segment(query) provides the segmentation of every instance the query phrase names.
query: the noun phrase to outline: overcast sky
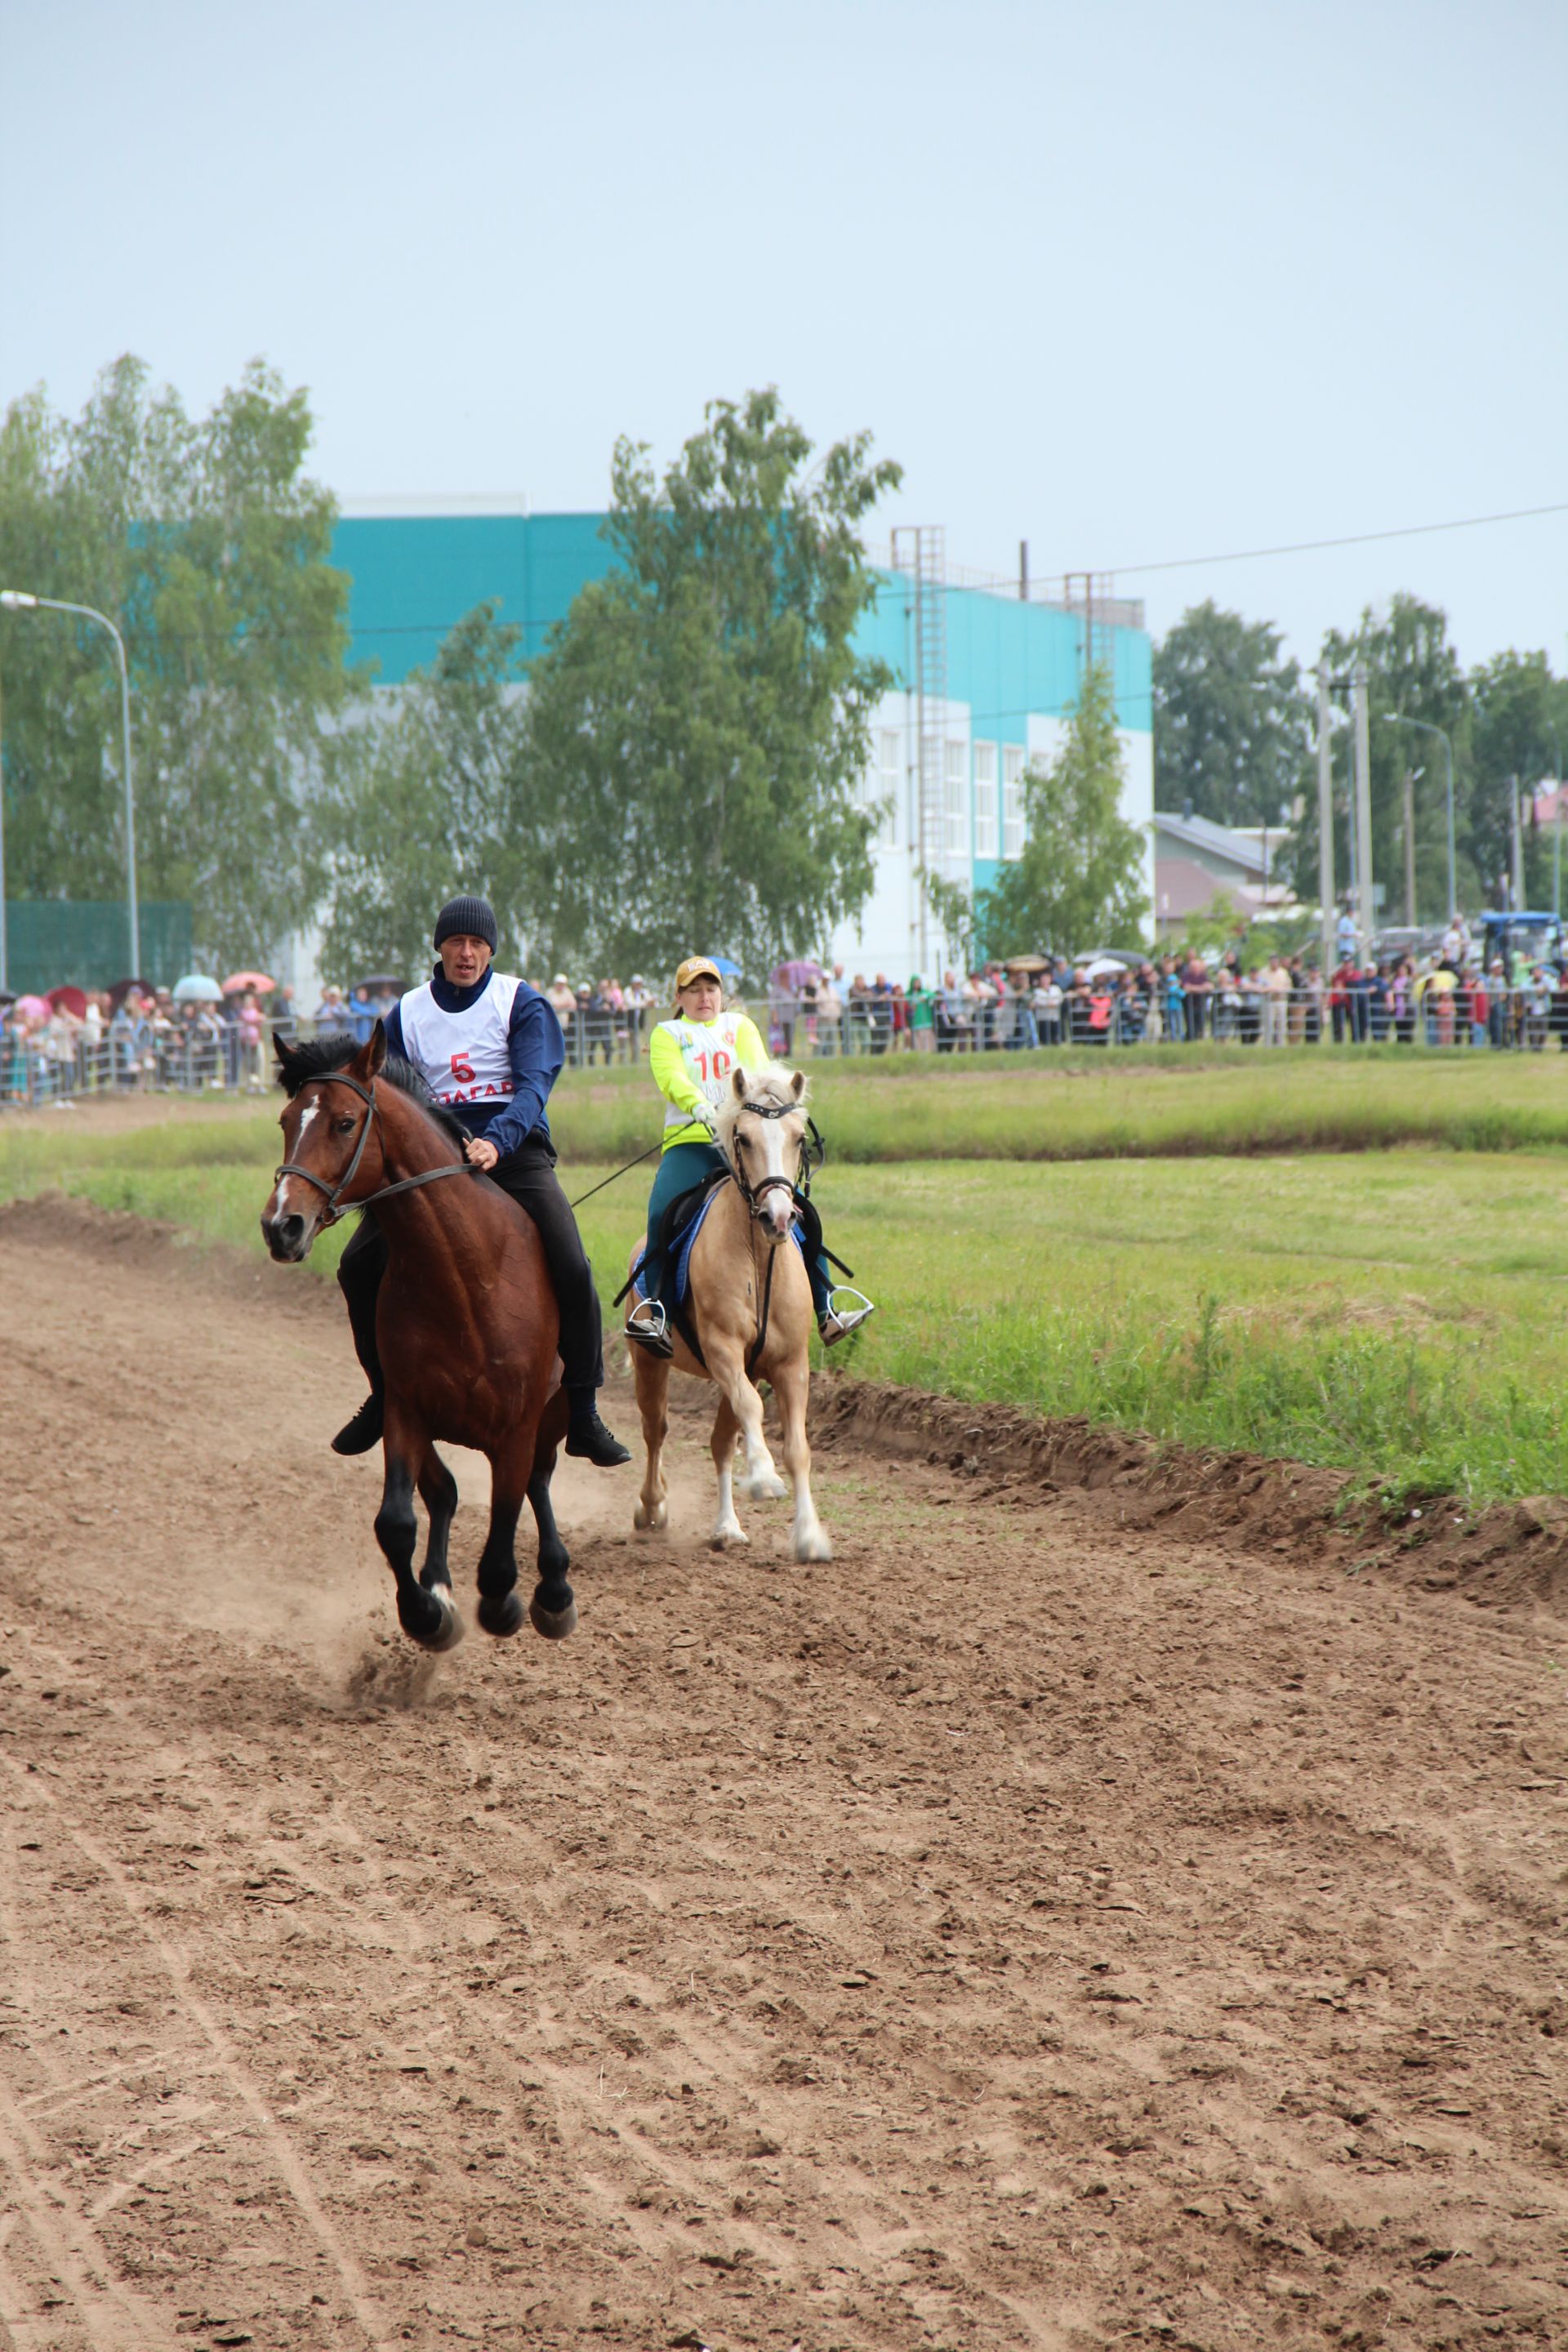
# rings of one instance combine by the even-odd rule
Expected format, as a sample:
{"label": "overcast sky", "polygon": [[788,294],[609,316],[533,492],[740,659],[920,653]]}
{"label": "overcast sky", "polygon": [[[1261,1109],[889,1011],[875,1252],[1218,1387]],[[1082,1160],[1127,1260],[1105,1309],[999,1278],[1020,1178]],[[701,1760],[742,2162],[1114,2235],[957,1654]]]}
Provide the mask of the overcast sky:
{"label": "overcast sky", "polygon": [[0,0],[0,398],[38,383],[74,412],[101,363],[129,349],[200,409],[258,353],[310,391],[319,425],[314,469],[343,498],[521,493],[535,509],[599,508],[618,432],[671,456],[711,397],[772,382],[816,440],[866,426],[907,475],[889,520],[942,522],[954,562],[1010,573],[1026,537],[1035,572],[1113,568],[1159,632],[1204,594],[1279,624],[1309,661],[1324,628],[1404,587],[1445,605],[1467,662],[1512,643],[1568,667],[1568,514],[1322,553],[1142,574],[1134,566],[1568,501],[1568,308],[1564,301],[1568,10],[1560,0],[1248,0],[1248,5],[939,0],[621,0],[276,1],[263,9],[170,0]]}

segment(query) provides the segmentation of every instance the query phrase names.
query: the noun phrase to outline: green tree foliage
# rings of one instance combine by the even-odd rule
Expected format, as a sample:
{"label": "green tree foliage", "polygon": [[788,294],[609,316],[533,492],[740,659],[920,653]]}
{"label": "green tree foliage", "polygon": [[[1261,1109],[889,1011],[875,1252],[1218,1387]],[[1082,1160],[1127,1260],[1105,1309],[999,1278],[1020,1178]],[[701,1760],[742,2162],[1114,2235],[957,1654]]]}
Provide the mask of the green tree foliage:
{"label": "green tree foliage", "polygon": [[608,535],[619,560],[614,572],[584,590],[531,672],[525,730],[522,805],[531,860],[527,888],[534,958],[623,971],[633,965],[662,970],[692,947],[729,950],[757,966],[819,941],[833,921],[863,905],[873,881],[868,845],[876,817],[857,803],[856,784],[868,757],[870,712],[893,679],[884,665],[856,654],[852,635],[875,593],[858,527],[900,469],[871,459],[868,435],[837,444],[812,465],[812,446],[771,390],[710,404],[704,427],[658,481],[644,447],[622,441],[616,449]]}
{"label": "green tree foliage", "polygon": [[1301,688],[1297,664],[1279,660],[1280,635],[1269,623],[1250,622],[1207,601],[1188,610],[1153,653],[1154,802],[1158,809],[1180,813],[1189,801],[1194,814],[1228,825],[1277,824],[1307,786],[1312,727],[1311,702]]}
{"label": "green tree foliage", "polygon": [[952,959],[966,971],[973,967],[975,950],[976,906],[974,897],[968,886],[948,880],[927,870],[922,873],[923,893],[942,933],[946,956]]}
{"label": "green tree foliage", "polygon": [[[1404,837],[1404,777],[1407,767],[1421,770],[1414,790],[1417,920],[1440,920],[1447,917],[1447,790],[1443,751],[1434,738],[1385,723],[1392,712],[1443,728],[1455,742],[1459,889],[1462,904],[1479,903],[1479,882],[1468,853],[1466,793],[1468,780],[1468,688],[1441,610],[1403,593],[1381,614],[1368,607],[1354,632],[1330,631],[1324,639],[1321,660],[1335,681],[1332,750],[1335,821],[1334,862],[1339,893],[1349,887],[1352,813],[1349,680],[1359,660],[1368,670],[1373,877],[1385,887],[1385,920],[1403,914]],[[1299,896],[1315,902],[1318,893],[1318,814],[1315,785],[1304,797],[1302,818],[1281,854],[1280,869],[1292,876]]]}
{"label": "green tree foliage", "polygon": [[431,958],[431,926],[437,909],[454,894],[476,892],[489,898],[498,914],[503,963],[520,960],[523,942],[524,817],[520,803],[523,708],[515,673],[521,629],[499,625],[493,604],[471,612],[447,636],[429,670],[414,674],[386,708],[369,707],[344,733],[324,807],[332,872],[323,935],[325,966],[345,975],[387,971],[417,979]]}
{"label": "green tree foliage", "polygon": [[1022,856],[1004,866],[994,886],[978,895],[974,911],[975,940],[982,955],[997,959],[1044,948],[1070,953],[1142,938],[1148,918],[1142,835],[1120,814],[1125,778],[1110,676],[1099,664],[1086,672],[1061,750],[1044,770],[1026,770],[1025,781],[1026,841]]}
{"label": "green tree foliage", "polygon": [[[1369,691],[1373,875],[1386,885],[1385,920],[1403,901],[1396,879],[1404,871],[1404,777],[1407,768],[1422,770],[1414,788],[1416,920],[1443,919],[1448,915],[1447,871],[1447,781],[1445,755],[1436,739],[1385,723],[1389,712],[1442,726],[1454,744],[1456,765],[1456,829],[1458,852],[1462,856],[1473,846],[1461,818],[1466,772],[1467,683],[1448,635],[1445,612],[1403,593],[1394,596],[1382,619],[1367,611],[1354,636],[1331,632],[1324,643],[1324,660],[1334,674],[1349,676],[1359,657],[1367,666]],[[1479,888],[1472,857],[1460,882],[1461,901],[1475,904]],[[1348,874],[1348,833],[1342,868]]]}
{"label": "green tree foliage", "polygon": [[[12,404],[0,425],[0,570],[5,584],[101,609],[122,629],[131,670],[140,888],[146,898],[190,900],[200,957],[218,961],[264,958],[310,908],[320,890],[320,843],[306,813],[330,750],[331,722],[347,699],[346,577],[327,564],[335,510],[329,494],[302,473],[312,426],[307,398],[256,362],[204,418],[190,418],[172,391],[152,392],[144,365],[126,357],[103,372],[81,416],[64,420],[37,391]],[[54,614],[0,614],[8,890],[15,896],[116,898],[123,892],[119,695],[112,647],[102,630]]]}
{"label": "green tree foliage", "polygon": [[[1568,753],[1568,682],[1553,677],[1545,653],[1508,651],[1472,670],[1469,682],[1468,846],[1489,898],[1495,900],[1500,877],[1511,871],[1511,797],[1516,790],[1531,794],[1544,780],[1557,778],[1560,754]],[[1552,906],[1553,845],[1549,829],[1539,835],[1531,824],[1525,842],[1527,898],[1533,906]]]}
{"label": "green tree foliage", "polygon": [[[1446,614],[1412,595],[1399,594],[1384,614],[1367,608],[1355,632],[1329,632],[1321,656],[1336,684],[1333,744],[1336,878],[1342,893],[1350,877],[1351,775],[1350,677],[1358,658],[1368,669],[1374,878],[1385,887],[1385,913],[1403,915],[1405,863],[1405,774],[1412,771],[1417,921],[1435,924],[1447,915],[1447,765],[1442,746],[1434,737],[1387,723],[1392,713],[1443,729],[1451,741],[1454,764],[1456,866],[1460,905],[1470,911],[1500,903],[1500,884],[1511,866],[1510,797],[1516,787],[1527,792],[1556,772],[1557,744],[1568,751],[1568,683],[1553,677],[1544,652],[1505,652],[1465,673],[1448,637]],[[1315,901],[1318,888],[1318,819],[1314,789],[1281,859],[1301,898]],[[1549,889],[1552,845],[1549,829],[1527,841],[1527,890],[1536,898]]]}

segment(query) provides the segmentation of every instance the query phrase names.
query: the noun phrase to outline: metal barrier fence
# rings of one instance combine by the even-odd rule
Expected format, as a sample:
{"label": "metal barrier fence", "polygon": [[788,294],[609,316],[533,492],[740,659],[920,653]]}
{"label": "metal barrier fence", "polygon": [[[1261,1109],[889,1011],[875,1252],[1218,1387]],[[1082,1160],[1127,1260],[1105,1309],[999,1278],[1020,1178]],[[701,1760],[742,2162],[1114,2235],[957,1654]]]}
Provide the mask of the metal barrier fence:
{"label": "metal barrier fence", "polygon": [[[1384,989],[1188,992],[1179,998],[1129,991],[1101,995],[1068,992],[1059,1005],[973,1004],[953,1013],[939,1001],[930,1026],[910,1027],[907,1004],[889,996],[854,1001],[833,1019],[791,1000],[758,1009],[759,1024],[778,1053],[793,1061],[914,1051],[954,1054],[1215,1041],[1264,1050],[1322,1045],[1390,1044],[1440,1050],[1568,1051],[1568,987],[1405,989],[1396,984]],[[271,1036],[316,1034],[310,1023],[270,1024],[256,1040],[231,1024],[114,1024],[100,1035],[52,1023],[38,1031],[0,1021],[0,1108],[26,1108],[137,1093],[260,1095],[269,1089],[275,1066]],[[584,1070],[637,1062],[658,1012],[612,1013],[582,1007],[567,1016],[563,1034],[567,1066]]]}
{"label": "metal barrier fence", "polygon": [[1542,1050],[1552,1041],[1568,1052],[1568,989],[1407,986],[1396,982],[1346,990],[1233,988],[1166,993],[1067,992],[1057,1003],[965,1003],[960,1011],[937,1001],[930,1025],[911,1027],[909,1006],[889,996],[859,1000],[829,1021],[805,1005],[773,1003],[771,1027],[784,1058],[917,1052],[969,1053],[1215,1041],[1265,1048],[1336,1044],[1392,1043],[1425,1047]]}
{"label": "metal barrier fence", "polygon": [[270,1032],[259,1041],[248,1041],[237,1030],[173,1030],[135,1034],[63,1033],[53,1024],[31,1033],[0,1024],[0,1108],[33,1108],[135,1093],[263,1092],[271,1081]]}
{"label": "metal barrier fence", "polygon": [[[316,1024],[294,1020],[267,1024],[258,1040],[247,1038],[240,1025],[219,1021],[112,1023],[100,1033],[56,1019],[38,1026],[0,1019],[0,1109],[37,1108],[133,1093],[262,1094],[271,1087],[276,1069],[272,1036],[308,1039],[320,1034]],[[642,1055],[655,1013],[580,1007],[564,1019],[563,1041],[568,1066],[583,1068],[633,1063]]]}

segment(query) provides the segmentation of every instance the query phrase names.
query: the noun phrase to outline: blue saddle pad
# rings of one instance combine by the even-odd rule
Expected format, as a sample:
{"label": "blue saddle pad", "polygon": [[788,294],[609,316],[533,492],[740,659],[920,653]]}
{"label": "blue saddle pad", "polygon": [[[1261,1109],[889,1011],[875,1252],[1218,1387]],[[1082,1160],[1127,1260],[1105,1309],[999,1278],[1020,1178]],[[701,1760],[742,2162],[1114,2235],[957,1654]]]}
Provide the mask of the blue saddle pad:
{"label": "blue saddle pad", "polygon": [[[677,1238],[666,1269],[665,1285],[666,1303],[679,1307],[685,1303],[689,1285],[689,1261],[694,1244],[711,1210],[719,1187],[713,1187],[705,1196],[695,1213]],[[641,1260],[646,1252],[646,1241],[638,1255],[636,1286],[638,1295],[647,1297],[640,1279]],[[804,1256],[804,1245],[799,1226],[797,1223],[791,1228],[791,1239]]]}

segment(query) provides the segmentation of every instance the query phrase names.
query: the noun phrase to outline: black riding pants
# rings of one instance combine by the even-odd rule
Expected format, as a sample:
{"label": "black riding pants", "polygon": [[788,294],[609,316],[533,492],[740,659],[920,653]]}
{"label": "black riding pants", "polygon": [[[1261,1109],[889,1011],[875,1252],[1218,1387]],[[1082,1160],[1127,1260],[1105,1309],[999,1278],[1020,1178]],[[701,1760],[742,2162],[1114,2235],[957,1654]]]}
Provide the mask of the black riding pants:
{"label": "black riding pants", "polygon": [[[489,1179],[520,1203],[537,1226],[560,1316],[560,1350],[565,1388],[592,1391],[603,1386],[602,1319],[597,1292],[571,1207],[555,1174],[555,1154],[544,1140],[531,1137],[489,1172]],[[380,1385],[381,1374],[376,1339],[376,1297],[389,1253],[373,1209],[365,1212],[340,1262],[338,1280],[347,1305],[356,1351],[373,1386]]]}

